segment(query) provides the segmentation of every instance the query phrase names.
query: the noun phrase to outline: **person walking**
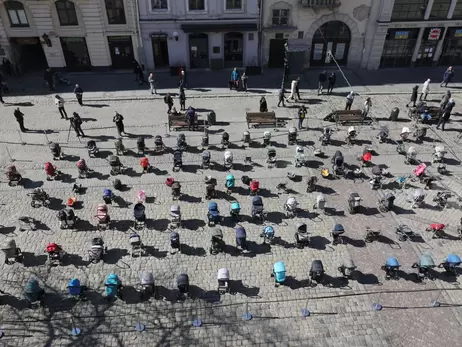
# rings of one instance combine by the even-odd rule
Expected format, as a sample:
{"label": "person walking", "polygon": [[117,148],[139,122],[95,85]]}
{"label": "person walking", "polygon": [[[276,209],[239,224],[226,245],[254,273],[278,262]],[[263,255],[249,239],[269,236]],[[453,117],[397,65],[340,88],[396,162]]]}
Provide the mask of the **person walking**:
{"label": "person walking", "polygon": [[168,94],[164,97],[164,103],[167,104],[168,109],[167,113],[170,114],[171,112],[171,110],[173,106],[173,100],[170,93],[166,93]]}
{"label": "person walking", "polygon": [[74,90],[74,92],[76,96],[76,98],[80,106],[83,106],[83,89],[77,84],[76,83]]}
{"label": "person walking", "polygon": [[136,69],[137,77],[140,86],[146,83],[144,73],[142,68],[139,64]]}
{"label": "person walking", "polygon": [[363,118],[366,118],[368,115],[372,106],[371,99],[370,97],[367,97],[366,101],[364,102],[364,106],[362,114]]}
{"label": "person walking", "polygon": [[58,95],[55,95],[55,105],[59,106],[58,107],[58,109],[62,119],[65,118],[67,121],[68,119],[67,114],[65,110],[64,105],[65,102],[63,98]]}
{"label": "person walking", "polygon": [[259,102],[260,107],[259,105],[260,112],[268,112],[267,102],[264,96],[262,96]]}
{"label": "person walking", "polygon": [[328,79],[328,83],[327,94],[332,94],[333,89],[336,82],[336,76],[335,72],[333,72],[329,75]]}
{"label": "person walking", "polygon": [[455,101],[451,98],[444,109],[443,114],[440,116],[436,129],[439,129],[440,125],[441,126],[441,130],[444,131],[445,125],[448,121],[450,117],[452,111],[455,105]]}
{"label": "person walking", "polygon": [[116,111],[114,116],[113,118],[113,122],[115,123],[118,133],[119,137],[126,136],[125,130],[124,129],[123,116]]}
{"label": "person walking", "polygon": [[299,91],[300,77],[297,77],[297,82],[296,87],[295,89],[298,100],[302,100],[301,99]]}
{"label": "person walking", "polygon": [[185,70],[183,67],[181,67],[178,74],[179,80],[178,86],[180,87],[187,88],[187,78]]}
{"label": "person walking", "polygon": [[183,87],[180,87],[179,97],[180,107],[180,111],[182,111],[186,110],[185,105],[186,99],[185,92]]}
{"label": "person walking", "polygon": [[406,107],[409,107],[409,104],[413,103],[413,107],[416,107],[416,103],[418,94],[418,89],[419,87],[417,85],[413,87],[411,96],[410,101],[407,105],[406,103]]}
{"label": "person walking", "polygon": [[[294,100],[294,99],[296,92],[297,80],[292,80],[291,85],[291,92],[289,98],[289,99]],[[297,101],[296,99],[295,101]]]}
{"label": "person walking", "polygon": [[196,110],[191,105],[186,112],[186,114],[188,118],[188,130],[194,130],[196,126]]}
{"label": "person walking", "polygon": [[3,99],[3,87],[0,81],[0,101],[2,104],[6,104],[5,103]]}
{"label": "person walking", "polygon": [[70,123],[75,132],[77,137],[81,137],[79,136],[85,137],[85,135],[81,127],[82,123],[82,120],[78,113],[74,112],[73,115],[70,120]]}
{"label": "person walking", "polygon": [[303,122],[306,117],[307,110],[305,106],[303,105],[299,108],[298,113],[298,128],[299,130],[303,129]]}
{"label": "person walking", "polygon": [[422,87],[422,91],[419,99],[421,102],[423,98],[425,101],[429,93],[430,89],[430,84],[431,80],[429,79],[428,79],[423,83]]}
{"label": "person walking", "polygon": [[351,110],[351,107],[354,100],[355,93],[352,91],[350,91],[350,92],[346,98],[346,105],[345,110]]}
{"label": "person walking", "polygon": [[444,72],[443,76],[443,80],[440,85],[440,87],[442,87],[444,83],[446,88],[449,82],[450,83],[452,79],[454,76],[454,71],[452,66],[451,66]]}
{"label": "person walking", "polygon": [[240,74],[237,68],[235,67],[232,72],[231,77],[232,84],[236,91],[239,89],[239,84]]}
{"label": "person walking", "polygon": [[451,98],[451,94],[450,90],[447,90],[442,99],[440,103],[440,107],[441,111],[443,111]]}
{"label": "person walking", "polygon": [[45,70],[44,77],[45,83],[46,83],[48,87],[52,92],[54,89],[53,78],[53,74],[50,67]]}
{"label": "person walking", "polygon": [[282,103],[282,107],[286,107],[285,106],[284,102],[285,96],[286,91],[285,91],[284,87],[280,87],[282,88],[279,91],[279,101],[277,107],[280,107],[281,102]]}
{"label": "person walking", "polygon": [[325,82],[327,77],[326,72],[327,71],[324,71],[319,74],[318,82],[318,95],[322,94],[323,93],[324,85]]}
{"label": "person walking", "polygon": [[151,94],[157,94],[156,85],[156,83],[153,72],[152,74],[151,72],[148,78],[148,81],[150,86],[150,90]]}
{"label": "person walking", "polygon": [[248,78],[245,72],[244,72],[241,77],[242,89],[242,90],[246,92],[247,90],[247,80]]}
{"label": "person walking", "polygon": [[22,132],[26,132],[30,129],[25,128],[24,123],[24,114],[20,111],[19,107],[14,110],[14,116],[19,125],[21,133]]}

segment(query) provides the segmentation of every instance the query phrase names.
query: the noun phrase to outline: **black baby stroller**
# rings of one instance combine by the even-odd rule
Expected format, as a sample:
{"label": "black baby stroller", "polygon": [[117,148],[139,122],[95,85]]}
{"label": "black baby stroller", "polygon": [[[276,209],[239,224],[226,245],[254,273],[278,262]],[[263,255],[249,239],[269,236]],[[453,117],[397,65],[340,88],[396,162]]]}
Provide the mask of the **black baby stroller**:
{"label": "black baby stroller", "polygon": [[47,193],[41,188],[35,188],[32,192],[27,194],[27,195],[31,197],[32,201],[31,202],[31,206],[35,208],[38,207],[43,206],[47,207],[50,203],[50,199]]}
{"label": "black baby stroller", "polygon": [[222,148],[228,148],[229,144],[229,134],[227,132],[223,132],[222,135],[222,141],[221,139]]}
{"label": "black baby stroller", "polygon": [[252,209],[251,211],[252,215],[252,219],[255,220],[260,221],[260,223],[263,223],[265,218],[264,213],[264,207],[262,199],[260,196],[254,196],[252,200]]}
{"label": "black baby stroller", "polygon": [[325,273],[324,270],[323,264],[321,260],[313,260],[311,266],[311,268],[309,272],[310,281],[310,285],[321,284],[323,283]]}
{"label": "black baby stroller", "polygon": [[50,149],[52,153],[54,161],[55,160],[59,160],[63,158],[64,156],[61,149],[60,145],[58,143],[52,142],[49,146]]}
{"label": "black baby stroller", "polygon": [[173,171],[176,172],[180,171],[182,168],[182,152],[180,149],[176,149],[174,152],[173,157]]}
{"label": "black baby stroller", "polygon": [[276,166],[276,150],[273,148],[268,148],[267,151],[267,164],[268,168],[272,168]]}
{"label": "black baby stroller", "polygon": [[95,155],[99,153],[99,150],[97,146],[95,141],[91,140],[87,142],[87,148],[89,156],[90,158],[94,157],[93,158],[97,156]]}
{"label": "black baby stroller", "polygon": [[13,187],[18,185],[19,183],[22,179],[22,177],[18,172],[15,166],[13,165],[8,165],[5,169],[4,173],[8,181],[9,186]]}
{"label": "black baby stroller", "polygon": [[404,224],[401,224],[396,228],[395,233],[397,234],[399,242],[400,241],[404,241],[411,240],[411,241],[417,238],[418,235],[408,226]]}
{"label": "black baby stroller", "polygon": [[15,240],[12,238],[5,238],[1,245],[1,249],[3,252],[5,256],[5,264],[10,265],[16,262],[21,263],[23,262],[23,255],[21,249],[17,247]]}
{"label": "black baby stroller", "polygon": [[156,296],[156,291],[154,279],[152,272],[145,271],[141,274],[140,278],[140,282],[141,288],[140,296],[141,300],[149,300],[153,295]]}
{"label": "black baby stroller", "polygon": [[175,231],[172,231],[169,236],[170,240],[170,244],[171,248],[170,253],[173,254],[178,253],[176,252],[181,252],[181,248],[180,239],[179,233]]}
{"label": "black baby stroller", "polygon": [[213,256],[221,252],[223,252],[225,245],[225,243],[223,239],[223,234],[221,229],[217,227],[215,227],[211,229],[211,243],[210,252]]}
{"label": "black baby stroller", "polygon": [[343,242],[342,236],[345,232],[344,227],[340,224],[335,224],[331,233],[333,239],[332,244],[335,245],[342,244]]}
{"label": "black baby stroller", "polygon": [[104,255],[107,250],[104,245],[104,240],[100,237],[96,237],[94,238],[93,238],[91,243],[91,247],[88,252],[89,256],[89,261],[93,263],[97,263],[102,260]]}
{"label": "black baby stroller", "polygon": [[138,154],[144,154],[146,149],[145,142],[145,141],[144,137],[138,137],[137,140],[137,150]]}
{"label": "black baby stroller", "polygon": [[221,294],[226,294],[230,289],[230,277],[229,270],[226,268],[223,268],[219,269],[217,274],[218,286],[218,292],[221,296]]}
{"label": "black baby stroller", "polygon": [[177,149],[181,151],[186,151],[187,147],[186,138],[183,132],[178,135],[177,142]]}
{"label": "black baby stroller", "polygon": [[144,246],[141,240],[141,239],[140,235],[135,232],[134,232],[130,234],[129,240],[131,247],[131,256],[134,257],[140,257],[144,255]]}
{"label": "black baby stroller", "polygon": [[417,127],[413,134],[413,135],[416,139],[415,138],[416,143],[422,143],[427,133],[427,127],[423,126],[425,127]]}
{"label": "black baby stroller", "polygon": [[127,151],[123,143],[122,139],[119,139],[115,141],[114,144],[116,150],[116,154],[119,155],[123,155],[127,153]]}
{"label": "black baby stroller", "polygon": [[165,146],[163,142],[162,136],[158,135],[156,135],[154,139],[155,148],[155,152],[159,153],[164,151],[165,150]]}
{"label": "black baby stroller", "polygon": [[317,184],[317,178],[318,177],[312,176],[308,178],[307,183],[307,192],[311,193],[312,192],[316,191],[317,187],[316,182]]}
{"label": "black baby stroller", "polygon": [[134,207],[133,214],[134,212],[134,228],[137,230],[141,230],[145,227],[146,219],[145,210],[145,206],[141,203],[136,203]]}
{"label": "black baby stroller", "polygon": [[443,192],[438,192],[436,196],[433,198],[433,202],[436,202],[438,207],[441,209],[443,209],[445,208],[447,204],[447,200],[452,196],[452,193],[447,191],[441,191]]}
{"label": "black baby stroller", "polygon": [[178,181],[174,181],[171,186],[172,192],[172,196],[173,200],[177,200],[180,199],[181,195],[181,185]]}
{"label": "black baby stroller", "polygon": [[341,272],[344,277],[348,278],[352,278],[354,273],[356,269],[356,265],[354,263],[352,259],[348,258],[344,260],[342,265],[339,268],[338,266],[338,271]]}
{"label": "black baby stroller", "polygon": [[211,155],[209,151],[208,150],[204,150],[202,154],[202,161],[201,168],[204,169],[208,169],[210,168],[211,160]]}
{"label": "black baby stroller", "polygon": [[296,227],[295,239],[295,243],[297,248],[302,249],[306,246],[309,246],[310,242],[310,234],[307,229],[307,224],[303,223],[298,223]]}
{"label": "black baby stroller", "polygon": [[297,128],[295,127],[291,127],[288,131],[288,145],[293,145],[297,143]]}
{"label": "black baby stroller", "polygon": [[215,193],[216,180],[210,176],[205,176],[204,179],[206,189],[205,198],[208,200],[213,199],[211,198],[215,197]]}
{"label": "black baby stroller", "polygon": [[246,230],[241,226],[240,226],[235,229],[236,239],[236,250],[238,253],[244,251],[248,251],[248,247],[246,237]]}
{"label": "black baby stroller", "polygon": [[340,151],[336,151],[332,159],[333,167],[333,172],[336,177],[345,176],[344,158],[342,153]]}
{"label": "black baby stroller", "polygon": [[396,197],[390,192],[385,195],[386,196],[379,199],[379,204],[378,206],[380,211],[384,213],[391,211],[393,208]]}
{"label": "black baby stroller", "polygon": [[376,165],[371,169],[372,177],[370,181],[369,182],[371,186],[371,189],[381,189],[382,185],[382,168],[381,170],[380,166]]}
{"label": "black baby stroller", "polygon": [[348,201],[349,213],[351,214],[355,214],[359,212],[360,212],[361,204],[361,198],[358,193],[351,193],[349,198]]}
{"label": "black baby stroller", "polygon": [[115,175],[122,174],[124,169],[123,166],[120,161],[119,157],[114,155],[111,155],[109,158],[109,162],[111,169],[110,173],[111,175]]}
{"label": "black baby stroller", "polygon": [[74,227],[76,221],[76,217],[73,209],[69,208],[68,208],[60,210],[57,214],[58,220],[59,220],[59,224],[61,229],[70,229]]}
{"label": "black baby stroller", "polygon": [[183,300],[187,297],[188,297],[190,293],[189,282],[189,276],[186,274],[180,274],[177,279],[177,287],[179,292],[178,294],[178,298],[179,300]]}

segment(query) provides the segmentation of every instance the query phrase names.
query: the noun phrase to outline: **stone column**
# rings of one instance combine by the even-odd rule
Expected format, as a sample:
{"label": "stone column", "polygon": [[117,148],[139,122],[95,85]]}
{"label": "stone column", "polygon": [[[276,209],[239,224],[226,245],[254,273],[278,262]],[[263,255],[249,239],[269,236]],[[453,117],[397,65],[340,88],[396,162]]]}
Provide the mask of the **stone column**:
{"label": "stone column", "polygon": [[443,32],[439,41],[433,57],[433,64],[435,67],[438,63],[440,56],[442,52],[444,41],[444,39],[448,31],[448,27],[445,27]]}
{"label": "stone column", "polygon": [[418,52],[419,54],[421,43],[422,43],[422,39],[425,28],[420,28],[420,30],[417,39],[416,45],[413,53],[412,60],[412,64],[414,64],[417,58]]}
{"label": "stone column", "polygon": [[450,5],[447,18],[450,19],[453,17],[454,12],[457,2],[457,0],[452,0],[451,5]]}
{"label": "stone column", "polygon": [[424,17],[425,20],[428,20],[429,19],[432,8],[434,1],[435,0],[429,0]]}

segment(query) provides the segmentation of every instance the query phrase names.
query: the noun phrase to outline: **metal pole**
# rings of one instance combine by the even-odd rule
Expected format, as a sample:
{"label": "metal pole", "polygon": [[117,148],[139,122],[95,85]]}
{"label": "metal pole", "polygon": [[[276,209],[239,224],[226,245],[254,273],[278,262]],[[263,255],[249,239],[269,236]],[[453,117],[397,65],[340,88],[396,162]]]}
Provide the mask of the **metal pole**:
{"label": "metal pole", "polygon": [[16,160],[14,159],[13,159],[7,146],[5,146],[6,150],[11,162],[13,162]]}
{"label": "metal pole", "polygon": [[27,143],[23,141],[22,136],[20,131],[18,130],[19,137],[22,145],[25,145]]}

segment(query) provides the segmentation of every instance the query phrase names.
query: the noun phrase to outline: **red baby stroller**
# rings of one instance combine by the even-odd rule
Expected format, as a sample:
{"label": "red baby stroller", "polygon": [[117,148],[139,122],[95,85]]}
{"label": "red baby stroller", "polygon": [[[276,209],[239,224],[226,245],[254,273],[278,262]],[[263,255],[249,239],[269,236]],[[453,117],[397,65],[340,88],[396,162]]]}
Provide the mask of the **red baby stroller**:
{"label": "red baby stroller", "polygon": [[443,238],[445,234],[444,229],[445,231],[446,226],[445,224],[437,223],[433,223],[435,224],[430,224],[430,226],[425,230],[433,233],[432,238]]}
{"label": "red baby stroller", "polygon": [[250,195],[256,195],[258,193],[259,189],[259,181],[255,180],[252,180],[249,185]]}
{"label": "red baby stroller", "polygon": [[52,180],[56,178],[57,178],[59,172],[53,164],[49,162],[46,162],[45,165],[45,170],[47,177],[48,180]]}
{"label": "red baby stroller", "polygon": [[143,172],[144,173],[148,173],[150,169],[149,159],[146,157],[144,157],[140,159],[140,164],[142,168]]}

